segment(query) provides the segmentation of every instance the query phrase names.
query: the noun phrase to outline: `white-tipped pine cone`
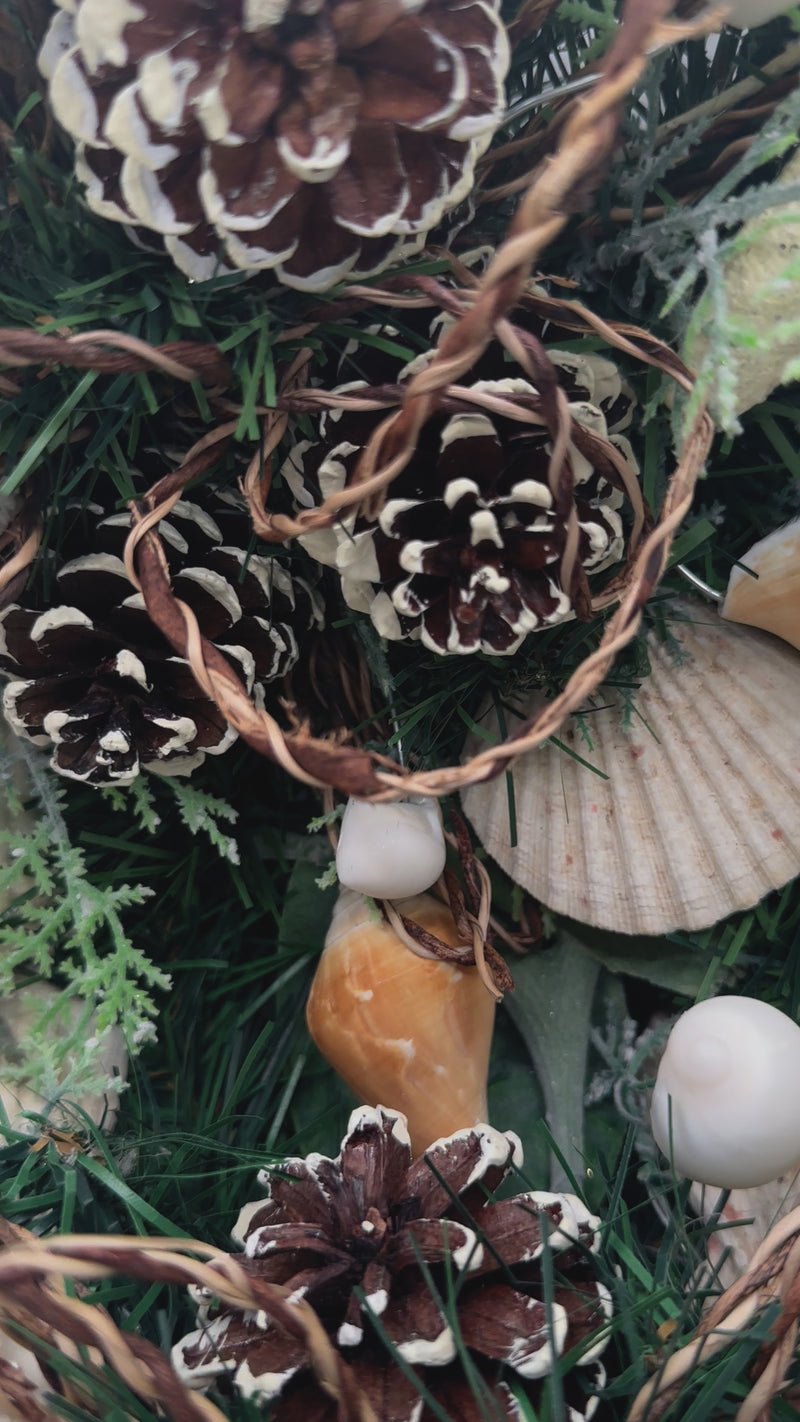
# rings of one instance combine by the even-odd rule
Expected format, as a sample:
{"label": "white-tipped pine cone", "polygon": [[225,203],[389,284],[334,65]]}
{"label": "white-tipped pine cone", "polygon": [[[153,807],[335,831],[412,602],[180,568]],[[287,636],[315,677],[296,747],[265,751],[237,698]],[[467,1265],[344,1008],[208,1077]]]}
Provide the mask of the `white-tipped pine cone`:
{"label": "white-tipped pine cone", "polygon": [[[150,621],[142,597],[129,583],[122,557],[130,522],[127,512],[100,519],[82,546],[74,530],[69,552],[81,551],[60,566],[50,607],[10,605],[0,615],[0,671],[13,678],[4,688],[3,709],[14,732],[52,750],[51,767],[63,776],[95,785],[127,785],[144,769],[187,776],[210,754],[224,753],[237,738],[220,710],[199,687],[187,662],[174,654],[170,645]],[[263,704],[265,685],[285,675],[299,658],[299,639],[323,619],[316,595],[277,560],[248,553],[250,527],[246,512],[207,490],[177,503],[159,527],[175,594],[193,610],[202,633],[223,653],[249,693]]]}
{"label": "white-tipped pine cone", "polygon": [[[602,1224],[575,1196],[530,1191],[497,1201],[492,1194],[523,1158],[517,1137],[482,1124],[439,1139],[414,1160],[404,1116],[381,1106],[354,1110],[338,1157],[293,1158],[259,1177],[268,1198],[244,1205],[232,1235],[245,1249],[235,1259],[253,1280],[282,1287],[309,1303],[380,1422],[433,1422],[444,1415],[460,1422],[515,1422],[523,1415],[518,1395],[539,1411],[544,1381],[557,1367],[562,1379],[570,1422],[589,1422],[606,1376],[600,1362],[613,1309],[610,1293],[596,1275]],[[338,1422],[337,1402],[319,1389],[305,1341],[291,1336],[271,1320],[268,1313],[218,1307],[210,1288],[194,1293],[200,1308],[199,1328],[174,1345],[172,1363],[185,1385],[202,1391],[229,1378],[243,1396],[268,1407],[271,1422]],[[414,1367],[410,1377],[397,1357]],[[550,1297],[543,1281],[551,1271]]]}
{"label": "white-tipped pine cone", "polygon": [[78,144],[77,174],[87,187],[87,201],[99,215],[159,232],[177,264],[192,278],[206,279],[224,262],[243,269],[274,269],[283,282],[303,290],[322,291],[344,276],[376,272],[411,245],[417,251],[430,229],[470,191],[475,160],[487,147],[504,111],[503,81],[508,64],[508,43],[497,14],[498,0],[217,0],[58,0],[60,7],[39,55],[55,115]]}
{"label": "white-tipped pine cone", "polygon": [[[441,654],[482,652],[510,656],[530,633],[575,616],[575,589],[562,586],[561,563],[567,541],[567,512],[548,486],[550,436],[542,424],[523,423],[465,399],[447,398],[423,429],[410,462],[395,480],[377,523],[350,515],[329,529],[300,538],[308,553],[339,571],[344,599],[352,609],[369,614],[377,630],[389,639],[419,638],[427,648]],[[622,482],[604,452],[610,444],[635,476],[636,464],[628,441],[617,433],[631,421],[632,396],[612,362],[601,357],[550,351],[575,420],[568,454],[579,533],[577,576],[597,574],[622,558],[625,544]],[[283,473],[299,507],[312,507],[347,485],[371,433],[384,415],[336,409],[321,416],[319,442],[299,441],[284,464]],[[541,405],[531,381],[512,375],[499,347],[492,346],[479,368],[498,377],[474,380],[469,391],[477,397],[497,396],[524,411]],[[341,385],[336,393],[358,393],[365,381]],[[399,375],[401,380],[431,357],[424,355]]]}

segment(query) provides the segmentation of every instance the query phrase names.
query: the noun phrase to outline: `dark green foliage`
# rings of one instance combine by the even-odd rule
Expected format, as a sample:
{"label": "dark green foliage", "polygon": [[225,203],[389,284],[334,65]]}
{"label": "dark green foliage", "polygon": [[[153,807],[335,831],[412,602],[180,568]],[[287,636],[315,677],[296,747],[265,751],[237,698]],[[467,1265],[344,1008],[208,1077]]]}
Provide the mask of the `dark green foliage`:
{"label": "dark green foliage", "polygon": [[[255,1194],[256,1169],[286,1153],[336,1152],[353,1101],[307,1039],[304,1003],[334,896],[316,886],[330,859],[324,833],[306,833],[320,802],[242,745],[183,782],[149,780],[108,795],[55,780],[38,753],[21,748],[31,765],[34,826],[0,882],[18,896],[0,921],[5,986],[13,969],[54,980],[108,1023],[118,1018],[137,1047],[116,1133],[106,1138],[76,1113],[74,1151],[30,1150],[30,1138],[10,1132],[0,1155],[0,1213],[33,1230],[190,1235],[224,1246],[240,1205]],[[686,1212],[686,1190],[655,1170],[643,1129],[653,1014],[668,1014],[731,983],[797,1015],[800,1008],[800,890],[794,885],[703,934],[647,945],[545,920],[545,943],[517,967],[520,989],[497,1032],[488,1093],[494,1121],[524,1138],[526,1182],[547,1189],[553,1158],[568,1177],[586,1153],[589,1203],[605,1220],[602,1266],[616,1309],[599,1422],[620,1420],[664,1348],[657,1328],[675,1324],[666,1352],[689,1339],[705,1300],[695,1281],[707,1231]],[[314,331],[281,340],[308,317],[308,302],[262,278],[232,276],[190,286],[162,255],[133,246],[124,231],[87,213],[71,175],[71,157],[56,132],[44,144],[41,107],[32,96],[21,111],[11,85],[0,83],[0,325],[47,331],[111,328],[157,344],[185,340],[218,343],[230,363],[235,430],[214,474],[233,485],[259,446],[258,407],[272,405],[281,371],[303,343],[313,351],[313,378],[332,387],[345,342],[361,329],[352,375],[376,347],[403,363],[425,346],[418,326],[401,311],[380,311],[396,328],[392,338],[362,331],[376,312],[324,311],[337,295],[314,299]],[[799,99],[787,96],[747,153],[705,193],[683,206],[672,180],[703,168],[706,119],[696,119],[660,145],[655,130],[764,65],[793,40],[789,20],[744,35],[722,34],[712,63],[699,40],[656,58],[629,108],[624,139],[588,224],[573,223],[544,260],[549,273],[579,281],[587,301],[604,317],[637,321],[680,342],[703,282],[719,287],[719,253],[740,221],[775,202],[778,159],[796,138]],[[215,395],[159,375],[98,375],[58,366],[11,373],[20,390],[0,395],[0,493],[25,488],[51,509],[32,587],[45,606],[67,501],[84,507],[98,496],[121,507],[224,417]],[[425,767],[456,762],[486,703],[509,708],[520,686],[553,694],[597,643],[604,622],[571,623],[530,639],[515,659],[437,658],[411,645],[381,646],[330,593],[335,620],[368,663],[377,720],[360,728],[367,743]],[[664,595],[684,590],[680,559],[719,590],[752,541],[800,510],[797,390],[787,389],[745,416],[740,437],[719,436],[691,517],[676,541]],[[560,85],[604,48],[614,23],[610,6],[565,0],[538,34],[519,43],[511,65],[509,120],[497,143],[520,137],[529,121],[520,107],[544,85]],[[119,1280],[91,1290],[121,1323],[165,1347],[194,1324],[182,1292]],[[747,1390],[747,1370],[769,1324],[766,1319],[707,1368],[670,1417],[688,1422],[731,1416]],[[672,464],[672,417],[662,404],[659,376],[621,361],[647,416],[632,433],[647,501],[658,508]],[[70,1062],[68,1087],[86,1086],[93,1062],[67,1037],[45,1052],[45,1022],[31,1046],[47,1093]],[[458,247],[501,240],[514,201],[464,206]],[[558,957],[582,965],[582,1015],[573,1076],[550,1087],[576,1023],[574,985],[557,982]],[[153,1416],[109,1378],[100,1411],[113,1422]],[[611,678],[634,698],[648,663],[641,639],[616,666]],[[507,929],[518,928],[519,894],[497,873],[494,908]],[[564,1422],[563,1385],[555,1378],[535,1422]],[[547,982],[555,1015],[548,1036],[526,1006]],[[732,341],[721,299],[712,309],[716,360]],[[224,1411],[237,1422],[260,1417],[253,1405],[227,1396]],[[289,438],[311,433],[310,417],[300,418]],[[442,274],[447,263],[429,259],[418,270]],[[519,1387],[523,1417],[534,1416]],[[659,597],[647,617],[659,621]]]}

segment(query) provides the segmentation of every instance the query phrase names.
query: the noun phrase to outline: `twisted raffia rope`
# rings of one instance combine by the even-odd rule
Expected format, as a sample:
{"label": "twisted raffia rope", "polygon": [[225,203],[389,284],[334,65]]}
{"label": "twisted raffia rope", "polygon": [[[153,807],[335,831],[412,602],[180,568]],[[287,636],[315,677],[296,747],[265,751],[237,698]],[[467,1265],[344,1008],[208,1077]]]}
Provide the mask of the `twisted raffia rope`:
{"label": "twisted raffia rope", "polygon": [[[379,498],[412,458],[422,426],[435,409],[440,394],[469,371],[495,336],[504,339],[503,319],[523,293],[534,262],[584,200],[587,192],[598,180],[616,140],[621,103],[645,67],[649,48],[696,34],[697,26],[663,24],[670,0],[627,0],[621,27],[606,59],[603,76],[589,96],[578,101],[555,154],[533,180],[512,222],[509,235],[478,286],[473,300],[454,327],[445,333],[432,361],[409,382],[401,408],[377,426],[362,454],[353,486],[330,497],[321,507],[302,511],[295,519],[265,512],[255,525],[261,536],[279,541],[331,525],[346,510]],[[551,461],[550,482],[553,487],[553,471],[563,460],[570,423],[566,408],[562,408]]]}
{"label": "twisted raffia rope", "polygon": [[5,564],[0,567],[0,606],[3,606],[3,595],[12,582],[27,570],[36,557],[41,543],[42,533],[41,522],[21,542],[16,538],[13,527],[0,536],[0,551],[3,547],[5,541],[18,544],[15,551]]}
{"label": "twisted raffia rope", "polygon": [[696,1368],[742,1337],[758,1313],[777,1301],[781,1310],[772,1327],[772,1342],[765,1345],[760,1354],[761,1373],[736,1415],[735,1422],[767,1422],[771,1401],[782,1388],[796,1349],[800,1308],[800,1207],[777,1223],[753,1255],[746,1273],[718,1298],[701,1321],[693,1341],[669,1356],[655,1377],[640,1390],[628,1415],[627,1422],[658,1422],[679,1397],[686,1383],[690,1383]]}
{"label": "twisted raffia rope", "polygon": [[201,380],[204,385],[227,386],[230,382],[230,369],[216,345],[187,342],[171,343],[156,347],[132,335],[110,329],[100,329],[66,336],[13,328],[0,328],[0,365],[19,368],[37,364],[61,364],[81,369],[91,369],[103,374],[132,373],[156,370],[183,382]]}
{"label": "twisted raffia rope", "polygon": [[158,1348],[134,1334],[121,1332],[105,1312],[81,1300],[54,1292],[47,1286],[52,1279],[98,1280],[121,1274],[151,1282],[197,1286],[229,1308],[265,1312],[282,1332],[305,1345],[319,1388],[338,1403],[340,1422],[377,1422],[373,1408],[356,1384],[351,1371],[331,1343],[317,1315],[304,1299],[290,1299],[290,1290],[247,1275],[235,1257],[198,1240],[94,1235],[64,1235],[43,1240],[31,1237],[25,1242],[0,1251],[0,1321],[13,1319],[22,1306],[76,1343],[97,1348],[117,1376],[144,1401],[165,1409],[175,1422],[226,1422],[223,1414],[212,1402],[185,1387]]}
{"label": "twisted raffia rope", "polygon": [[[463,301],[458,319],[445,333],[432,362],[409,383],[401,405],[381,422],[362,453],[354,485],[294,519],[266,512],[262,496],[269,477],[265,466],[284,429],[286,408],[311,408],[344,401],[315,391],[297,389],[304,363],[295,361],[276,409],[266,413],[265,447],[248,471],[244,486],[258,533],[279,541],[333,523],[347,509],[377,501],[412,456],[421,427],[446,393],[463,395],[457,384],[495,336],[508,341],[510,329],[504,315],[524,294],[533,263],[597,181],[616,141],[621,102],[645,67],[648,49],[698,32],[696,27],[664,24],[668,0],[628,0],[620,30],[607,58],[604,73],[592,93],[578,101],[556,152],[534,179],[512,223],[510,234],[475,291],[453,295],[452,302]],[[695,416],[666,496],[659,524],[642,543],[623,590],[619,608],[607,626],[599,648],[579,667],[555,701],[521,725],[508,742],[483,750],[466,765],[421,772],[388,765],[382,756],[312,737],[300,727],[285,733],[271,715],[255,708],[222,654],[202,635],[192,610],[172,594],[165,557],[155,530],[187,484],[187,464],[159,484],[133,511],[134,524],[126,548],[125,564],[132,582],[141,590],[150,617],[180,655],[187,659],[199,684],[246,742],[307,784],[375,801],[392,801],[411,794],[441,796],[498,775],[519,756],[548,739],[601,682],[617,654],[637,633],[642,609],[664,570],[672,537],[690,507],[695,483],[713,437],[713,423],[703,408]],[[612,344],[669,373],[686,392],[692,389],[692,375],[669,349],[637,328],[623,327],[618,331],[576,306],[575,320],[603,332]],[[571,430],[565,397],[551,376],[541,388],[543,422],[551,433],[550,484],[557,489]],[[577,551],[575,516],[569,525],[563,572],[569,573]],[[519,350],[525,369],[532,369],[530,349]],[[208,456],[197,445],[191,455]]]}

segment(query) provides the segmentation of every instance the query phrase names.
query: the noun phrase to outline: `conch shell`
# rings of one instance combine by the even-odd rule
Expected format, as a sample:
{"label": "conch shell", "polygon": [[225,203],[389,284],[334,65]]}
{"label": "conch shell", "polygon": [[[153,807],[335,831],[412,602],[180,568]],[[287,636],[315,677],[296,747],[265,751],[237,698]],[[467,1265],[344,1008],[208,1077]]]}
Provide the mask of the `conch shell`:
{"label": "conch shell", "polygon": [[[414,1155],[421,1153],[435,1140],[487,1120],[486,1085],[495,1004],[475,968],[421,956],[410,950],[359,893],[346,889],[341,892],[308,1000],[307,1019],[312,1039],[362,1103],[400,1109],[407,1117]],[[397,902],[397,910],[451,945],[461,941],[449,909],[427,893]]]}
{"label": "conch shell", "polygon": [[778,636],[800,650],[800,518],[758,541],[742,559],[743,567],[735,567],[731,574],[721,613],[724,618],[764,629]]}

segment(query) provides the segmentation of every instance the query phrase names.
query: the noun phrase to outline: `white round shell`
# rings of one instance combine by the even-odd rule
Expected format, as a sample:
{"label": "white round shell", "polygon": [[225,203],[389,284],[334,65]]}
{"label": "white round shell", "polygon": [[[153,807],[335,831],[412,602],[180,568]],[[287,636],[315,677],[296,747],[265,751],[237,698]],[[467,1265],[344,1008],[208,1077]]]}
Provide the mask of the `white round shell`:
{"label": "white round shell", "polygon": [[742,1188],[767,1183],[800,1161],[800,1028],[785,1013],[756,999],[729,995],[700,1002],[681,1016],[672,1030],[658,1071],[651,1107],[652,1133],[661,1150],[672,1159],[677,1174],[722,1188]]}
{"label": "white round shell", "polygon": [[394,900],[425,892],[439,877],[445,865],[446,849],[438,804],[428,798],[395,803],[376,804],[350,799],[345,809],[336,856],[337,874],[342,885],[371,897]]}

